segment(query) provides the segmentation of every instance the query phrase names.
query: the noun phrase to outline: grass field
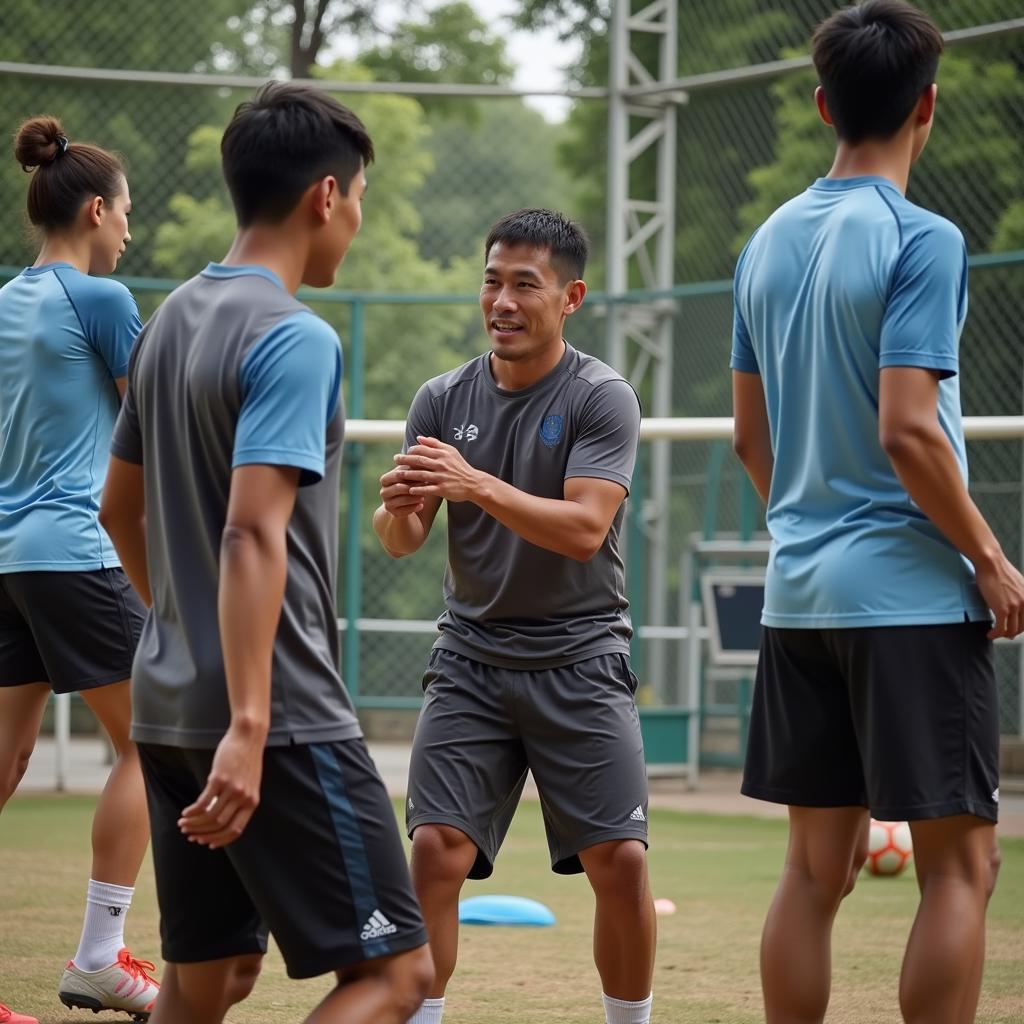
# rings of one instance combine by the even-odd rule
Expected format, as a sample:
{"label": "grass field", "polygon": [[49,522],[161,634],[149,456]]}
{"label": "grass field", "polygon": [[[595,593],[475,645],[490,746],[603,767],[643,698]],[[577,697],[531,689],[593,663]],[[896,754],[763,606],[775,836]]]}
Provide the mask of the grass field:
{"label": "grass field", "polygon": [[[782,860],[785,836],[784,822],[662,812],[651,813],[651,865],[655,895],[672,898],[680,909],[675,916],[660,918],[654,1021],[675,1024],[751,1024],[762,1019],[757,972],[759,930]],[[499,891],[531,896],[551,906],[559,922],[551,929],[463,928],[460,967],[450,988],[446,1024],[504,1024],[539,1020],[579,1024],[601,1021],[599,986],[590,956],[591,896],[585,879],[557,877],[550,872],[538,806],[524,803],[491,880],[467,884],[464,895]],[[66,1011],[56,999],[55,985],[65,959],[74,953],[89,862],[88,838],[93,799],[82,797],[15,797],[0,819],[0,1000],[39,1017],[41,1024],[125,1020],[123,1016]],[[839,915],[834,946],[835,978],[830,1023],[889,1024],[898,1019],[895,998],[900,956],[917,896],[910,874],[894,879],[863,878]],[[989,917],[989,959],[978,1021],[988,1024],[1024,1023],[1024,840],[1004,840],[1004,866]],[[299,1021],[327,987],[328,981],[288,982],[276,953],[270,954],[255,994],[228,1018],[240,1024],[288,1024]],[[128,923],[129,938],[135,955],[158,961],[157,918],[151,868],[146,864]]]}

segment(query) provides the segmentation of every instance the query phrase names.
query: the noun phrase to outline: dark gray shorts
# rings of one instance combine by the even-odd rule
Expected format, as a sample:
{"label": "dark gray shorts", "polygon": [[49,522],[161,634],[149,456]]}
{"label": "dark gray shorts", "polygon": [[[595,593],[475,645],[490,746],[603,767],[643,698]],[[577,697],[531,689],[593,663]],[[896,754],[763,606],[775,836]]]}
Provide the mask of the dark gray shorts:
{"label": "dark gray shorts", "polygon": [[146,611],[121,568],[110,568],[93,571],[43,571],[0,574],[0,686],[14,686],[47,681],[55,693],[77,692],[128,679]]}
{"label": "dark gray shorts", "polygon": [[578,853],[600,842],[634,838],[647,844],[647,778],[639,721],[634,701],[636,683],[625,654],[605,654],[567,666],[537,670],[512,670],[483,664],[447,650],[433,650],[423,682],[425,698],[413,743],[406,814],[409,836],[421,824],[448,824],[471,837],[480,851],[469,878],[488,878],[518,803],[528,770],[532,771],[540,795],[553,871],[566,874],[582,872]]}

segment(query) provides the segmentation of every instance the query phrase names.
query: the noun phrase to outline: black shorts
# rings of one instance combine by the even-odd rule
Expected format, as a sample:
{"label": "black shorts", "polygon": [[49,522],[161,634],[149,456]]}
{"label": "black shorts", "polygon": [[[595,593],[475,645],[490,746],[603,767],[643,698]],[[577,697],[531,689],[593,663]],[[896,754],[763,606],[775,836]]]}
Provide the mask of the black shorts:
{"label": "black shorts", "polygon": [[406,821],[410,836],[420,824],[448,824],[471,837],[479,852],[469,878],[488,878],[518,803],[529,768],[532,772],[539,792],[553,871],[567,875],[583,871],[578,852],[598,843],[619,839],[635,839],[648,844],[646,765],[634,695],[636,684],[625,655],[612,652],[562,667],[534,670],[514,670],[487,665],[446,650],[433,650],[424,679],[425,700],[418,722],[411,756]]}
{"label": "black shorts", "polygon": [[177,824],[182,810],[193,802],[206,783],[214,751],[139,744],[148,798],[164,960],[173,963],[194,963],[266,951],[268,930],[282,951],[289,977],[308,978],[426,944],[427,936],[413,889],[393,808],[362,739],[326,743],[269,747],[265,750],[260,804],[239,840],[215,851],[186,840]]}
{"label": "black shorts", "polygon": [[998,699],[988,622],[940,625],[834,629],[764,629],[754,697],[742,792],[751,797],[792,805],[814,807],[865,806],[881,820],[919,820],[966,814],[997,821],[999,736]]}
{"label": "black shorts", "polygon": [[88,572],[21,572],[0,574],[0,688],[48,681],[55,693],[77,692],[128,679],[146,611],[121,567]]}

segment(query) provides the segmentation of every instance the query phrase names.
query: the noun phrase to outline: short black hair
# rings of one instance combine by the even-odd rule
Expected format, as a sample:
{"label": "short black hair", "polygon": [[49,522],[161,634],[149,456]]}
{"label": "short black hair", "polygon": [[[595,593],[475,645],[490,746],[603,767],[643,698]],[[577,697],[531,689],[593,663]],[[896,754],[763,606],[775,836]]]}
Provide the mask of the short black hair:
{"label": "short black hair", "polygon": [[499,242],[509,246],[524,245],[549,249],[550,260],[563,282],[582,278],[589,253],[588,240],[583,228],[559,212],[548,209],[522,209],[502,217],[491,229],[484,245],[484,258],[486,262],[493,246]]}
{"label": "short black hair", "polygon": [[835,13],[818,27],[812,39],[812,56],[824,93],[826,104],[839,139],[855,145],[868,139],[889,140],[902,127],[925,91],[934,82],[944,39],[932,19],[923,11],[903,0],[866,0]]}
{"label": "short black hair", "polygon": [[252,100],[240,104],[223,135],[221,147],[223,173],[234,205],[239,226],[244,228],[256,222],[278,223],[291,213],[309,185],[327,175],[334,175],[345,195],[357,171],[373,161],[374,152],[371,138],[359,117],[324,91],[311,86],[287,82],[271,82],[261,88]]}

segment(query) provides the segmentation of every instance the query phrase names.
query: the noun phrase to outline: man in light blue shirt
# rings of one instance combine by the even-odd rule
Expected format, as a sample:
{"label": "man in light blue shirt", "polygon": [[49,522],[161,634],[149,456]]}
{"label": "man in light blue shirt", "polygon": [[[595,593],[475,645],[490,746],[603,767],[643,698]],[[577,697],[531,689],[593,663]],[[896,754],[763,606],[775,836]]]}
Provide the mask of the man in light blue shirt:
{"label": "man in light blue shirt", "polygon": [[764,500],[773,542],[765,591],[764,630],[743,788],[747,795],[789,805],[791,834],[785,871],[764,928],[762,977],[768,1022],[823,1020],[829,998],[831,921],[866,857],[869,817],[910,822],[922,899],[900,978],[900,1004],[906,1021],[972,1021],[980,990],[986,904],[995,882],[998,787],[998,707],[990,641],[1024,630],[1024,578],[1007,560],[969,495],[958,383],[958,345],[967,309],[967,260],[963,237],[954,225],[904,198],[909,174],[931,131],[942,37],[927,15],[901,0],[869,0],[835,14],[818,28],[813,45],[819,111],[839,137],[830,174],[778,209],[751,237],[736,267],[733,361],[736,450]]}
{"label": "man in light blue shirt", "polygon": [[766,590],[764,624],[771,627],[830,628],[989,621],[990,613],[977,588],[972,566],[912,500],[879,439],[879,370],[891,367],[916,367],[937,381],[937,419],[955,455],[961,478],[966,484],[967,466],[959,397],[958,344],[967,309],[967,263],[963,237],[952,223],[910,203],[892,181],[882,176],[862,175],[844,178],[819,178],[807,191],[779,209],[749,242],[737,265],[733,370],[760,375],[775,454],[767,518],[774,542]]}

